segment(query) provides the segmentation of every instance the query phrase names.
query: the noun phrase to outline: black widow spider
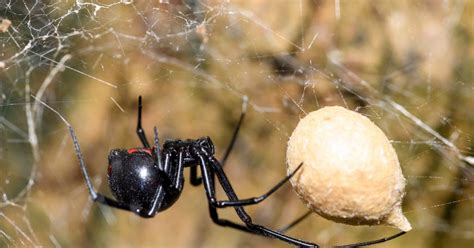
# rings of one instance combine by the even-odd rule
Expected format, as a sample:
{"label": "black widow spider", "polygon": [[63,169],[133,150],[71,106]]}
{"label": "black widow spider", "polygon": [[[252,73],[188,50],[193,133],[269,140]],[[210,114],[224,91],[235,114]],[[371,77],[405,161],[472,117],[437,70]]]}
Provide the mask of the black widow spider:
{"label": "black widow spider", "polygon": [[[266,193],[258,197],[239,199],[233,189],[230,182],[223,170],[223,166],[233,147],[246,112],[247,99],[245,97],[241,115],[229,145],[221,162],[214,157],[214,147],[210,137],[182,140],[166,140],[161,150],[156,126],[154,129],[154,146],[150,147],[141,124],[142,103],[140,95],[138,102],[138,122],[136,131],[143,146],[142,148],[122,149],[113,149],[109,155],[108,178],[111,191],[117,200],[108,197],[96,192],[87,171],[86,167],[74,129],[58,112],[39,100],[35,98],[58,115],[68,126],[73,142],[75,151],[92,200],[111,207],[133,212],[138,215],[145,218],[153,217],[156,213],[166,210],[178,199],[183,189],[184,181],[184,167],[190,167],[190,181],[192,185],[197,186],[203,183],[208,201],[210,216],[214,223],[250,233],[278,239],[299,247],[319,247],[318,245],[291,237],[282,233],[285,231],[275,231],[263,226],[254,223],[243,207],[261,202],[281,187],[303,164],[273,187]],[[217,209],[225,207],[234,207],[238,216],[245,225],[219,218]],[[405,233],[402,232],[389,237],[372,241],[341,246],[336,247],[352,247],[365,246],[384,242],[395,238]],[[215,182],[216,176],[229,200],[216,200]],[[285,230],[294,225],[309,214],[306,214],[288,226]],[[197,172],[198,166],[202,177],[198,177]]]}

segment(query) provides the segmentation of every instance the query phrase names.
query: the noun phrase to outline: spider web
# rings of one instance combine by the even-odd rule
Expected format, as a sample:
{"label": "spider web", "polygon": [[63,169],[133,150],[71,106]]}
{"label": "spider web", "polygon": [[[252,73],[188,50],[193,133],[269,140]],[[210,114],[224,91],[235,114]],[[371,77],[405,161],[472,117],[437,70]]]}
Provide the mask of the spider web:
{"label": "spider web", "polygon": [[[197,1],[191,0],[129,1],[54,1],[0,0],[0,247],[62,246],[221,247],[286,247],[283,243],[215,226],[208,216],[203,188],[187,186],[176,206],[150,220],[144,220],[134,215],[91,203],[76,161],[66,127],[57,117],[32,99],[31,95],[46,102],[65,116],[75,128],[96,188],[108,194],[106,174],[107,155],[110,148],[140,146],[135,131],[137,95],[144,97],[144,127],[150,131],[157,124],[162,138],[194,138],[209,135],[215,143],[218,155],[222,156],[240,112],[242,99],[249,96],[249,111],[237,143],[225,170],[241,198],[263,193],[285,175],[285,151],[288,138],[299,119],[310,112],[327,105],[340,105],[368,116],[387,134],[398,153],[401,165],[408,182],[403,208],[414,229],[405,236],[386,243],[383,247],[445,247],[455,243],[459,247],[471,247],[474,242],[473,190],[474,172],[473,130],[474,124],[474,86],[473,81],[474,49],[473,2],[460,0],[449,1],[380,3],[339,1]],[[396,230],[383,226],[357,227],[334,223],[314,215],[291,230],[290,235],[327,246],[375,239],[394,234]],[[262,204],[248,208],[255,222],[277,229],[307,211],[288,185]],[[222,210],[222,217],[238,220],[231,210]]]}

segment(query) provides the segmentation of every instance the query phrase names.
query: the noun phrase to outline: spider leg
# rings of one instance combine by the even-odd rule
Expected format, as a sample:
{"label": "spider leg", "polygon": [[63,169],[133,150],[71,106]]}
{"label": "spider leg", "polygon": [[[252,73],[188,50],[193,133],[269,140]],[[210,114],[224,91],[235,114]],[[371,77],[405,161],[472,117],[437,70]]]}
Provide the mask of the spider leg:
{"label": "spider leg", "polygon": [[93,201],[96,202],[97,202],[110,207],[124,210],[128,211],[135,212],[139,211],[139,208],[131,206],[131,205],[124,203],[120,202],[105,196],[99,193],[96,193],[96,197],[95,198],[91,196]]}
{"label": "spider leg", "polygon": [[[214,199],[215,203],[216,208],[221,208],[233,206],[244,206],[257,204],[261,202],[267,198],[275,192],[287,182],[290,178],[294,176],[297,171],[303,166],[302,162],[296,169],[280,181],[274,186],[266,193],[260,196],[232,201],[225,200],[221,201],[216,201],[218,200]],[[213,162],[217,165],[215,166],[222,168],[218,162],[217,160]]]}
{"label": "spider leg", "polygon": [[314,212],[310,210],[307,211],[307,212],[293,221],[282,228],[278,229],[278,232],[284,233],[290,229],[298,224],[309,216]]}
{"label": "spider leg", "polygon": [[197,166],[194,166],[190,167],[190,182],[193,186],[197,186],[201,184],[202,182],[202,178],[197,176]]}
{"label": "spider leg", "polygon": [[240,230],[246,232],[251,233],[255,233],[247,227],[245,226],[226,219],[220,219],[217,212],[217,209],[210,204],[209,205],[209,210],[210,216],[214,223],[220,226],[228,227]]}
{"label": "spider leg", "polygon": [[230,142],[227,148],[221,161],[221,165],[224,166],[227,160],[227,159],[231,152],[237,139],[239,131],[241,127],[245,116],[247,111],[248,97],[246,96],[244,96],[242,100],[242,111],[237,124],[235,128]]}
{"label": "spider leg", "polygon": [[183,157],[183,153],[181,150],[178,155],[178,168],[171,168],[171,164],[170,160],[171,155],[169,153],[165,153],[165,160],[164,165],[162,162],[160,145],[159,140],[158,132],[156,127],[154,127],[154,150],[157,161],[158,168],[165,173],[170,183],[167,185],[172,185],[168,189],[172,191],[174,189],[181,191],[183,187],[184,183],[183,178],[184,166]]}
{"label": "spider leg", "polygon": [[141,123],[142,115],[142,98],[143,97],[139,96],[138,103],[138,121],[137,125],[136,132],[141,142],[145,148],[150,148],[150,146],[147,140],[146,135]]}
{"label": "spider leg", "polygon": [[158,211],[160,208],[166,193],[164,187],[160,185],[157,189],[150,208],[148,209],[140,209],[140,211],[136,212],[142,217],[149,218],[155,216]]}
{"label": "spider leg", "polygon": [[[238,136],[239,131],[241,127],[245,116],[247,111],[248,100],[248,96],[244,96],[242,100],[242,111],[237,124],[233,132],[233,134],[230,142],[227,148],[221,161],[221,165],[224,166],[234,146]],[[197,168],[198,167],[194,166],[190,168],[190,182],[193,186],[197,186],[201,184],[202,182],[202,178],[197,176]]]}
{"label": "spider leg", "polygon": [[175,189],[179,192],[181,192],[184,186],[184,182],[183,178],[184,176],[183,174],[184,170],[183,153],[181,150],[178,155],[178,166],[176,169],[176,174],[173,181],[172,186]]}
{"label": "spider leg", "polygon": [[[239,131],[241,127],[245,116],[247,111],[248,97],[244,95],[242,105],[242,111],[237,124],[235,128],[230,142],[227,148],[221,161],[222,167],[226,163],[227,159],[231,152],[234,146],[238,136]],[[194,186],[199,186],[202,182],[202,178],[198,176],[197,172],[197,168],[197,166],[190,167],[190,183]]]}
{"label": "spider leg", "polygon": [[[156,126],[154,128],[154,150],[157,162],[157,165],[160,170],[166,172],[168,175],[169,171],[169,163],[165,163],[165,166],[163,166],[162,162],[160,145],[159,140],[158,132]],[[146,142],[146,137],[145,140]]]}
{"label": "spider leg", "polygon": [[251,218],[243,208],[242,206],[234,206],[236,212],[240,219],[245,223],[247,230],[243,230],[243,226],[229,221],[217,218],[217,211],[213,217],[213,215],[216,210],[215,201],[216,198],[215,193],[215,188],[213,184],[212,174],[216,173],[219,182],[227,195],[231,201],[237,201],[239,200],[231,185],[217,160],[210,161],[206,159],[201,155],[198,155],[201,162],[201,173],[203,177],[205,191],[210,205],[211,218],[218,224],[228,226],[243,231],[250,232],[254,234],[275,238],[300,247],[320,247],[316,244],[307,242],[294,238],[285,235],[260,225],[257,225],[253,223]]}
{"label": "spider leg", "polygon": [[382,243],[396,238],[405,234],[407,232],[403,232],[403,231],[394,235],[380,239],[371,241],[364,242],[351,244],[348,245],[334,246],[334,248],[352,248],[366,246]]}
{"label": "spider leg", "polygon": [[[184,186],[184,164],[183,151],[179,151],[178,156],[178,162],[177,167],[173,168],[167,173],[170,179],[169,186],[167,189],[170,193],[181,192]],[[167,167],[167,164],[170,163],[171,157],[172,155],[166,152],[165,157],[165,167]]]}
{"label": "spider leg", "polygon": [[[215,207],[209,202],[208,204],[209,208],[209,212],[210,216],[214,223],[220,226],[229,227],[243,231],[250,233],[253,233],[249,228],[244,225],[236,223],[232,221],[225,219],[220,219],[218,215],[217,208]],[[209,172],[210,175],[209,178],[210,183],[214,189],[215,187],[215,175],[214,173],[211,169]]]}

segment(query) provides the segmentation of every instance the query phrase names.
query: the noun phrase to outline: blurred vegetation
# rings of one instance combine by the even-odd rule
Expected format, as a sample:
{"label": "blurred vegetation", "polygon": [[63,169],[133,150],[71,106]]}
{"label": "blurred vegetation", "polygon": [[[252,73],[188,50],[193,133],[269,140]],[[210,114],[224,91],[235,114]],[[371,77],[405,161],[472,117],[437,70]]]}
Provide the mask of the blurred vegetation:
{"label": "blurred vegetation", "polygon": [[[0,246],[23,247],[39,246],[90,247],[288,247],[284,243],[216,226],[210,219],[203,189],[187,184],[179,201],[170,209],[151,219],[142,219],[132,214],[91,203],[65,125],[52,113],[31,103],[30,93],[36,95],[46,86],[42,99],[65,116],[76,130],[89,170],[99,191],[109,194],[106,172],[108,151],[113,148],[140,146],[135,134],[137,95],[144,97],[144,126],[150,136],[155,125],[159,128],[161,139],[211,137],[215,143],[218,157],[222,156],[239,116],[243,95],[250,97],[250,108],[233,153],[225,169],[239,196],[243,198],[262,194],[286,174],[285,157],[287,139],[300,118],[306,113],[327,105],[341,105],[365,114],[380,126],[393,142],[408,182],[404,210],[414,229],[404,236],[384,244],[379,247],[454,247],[470,247],[474,243],[473,168],[463,157],[473,156],[474,106],[474,1],[295,1],[289,0],[267,1],[179,1],[103,1],[25,1],[0,2],[0,17],[11,20],[12,25],[6,33],[0,33],[0,174]],[[290,235],[326,246],[361,242],[395,234],[396,230],[384,226],[358,227],[334,223],[314,215],[289,231]],[[248,208],[255,222],[278,229],[307,211],[288,185],[263,203]],[[405,116],[391,105],[393,100],[421,120],[421,124]],[[425,130],[425,125],[452,143],[452,148]],[[224,209],[221,217],[238,220],[232,209]],[[57,66],[60,60],[66,67]]]}

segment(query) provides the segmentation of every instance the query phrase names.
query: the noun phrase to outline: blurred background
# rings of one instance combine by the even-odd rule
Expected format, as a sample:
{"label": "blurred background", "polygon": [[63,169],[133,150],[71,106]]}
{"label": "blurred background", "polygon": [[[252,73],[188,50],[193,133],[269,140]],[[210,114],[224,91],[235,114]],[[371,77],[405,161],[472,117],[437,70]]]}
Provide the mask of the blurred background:
{"label": "blurred background", "polygon": [[[31,98],[35,96],[59,111],[75,128],[90,173],[98,190],[110,196],[107,178],[107,156],[110,149],[141,146],[135,133],[138,95],[144,98],[143,124],[150,139],[154,125],[159,128],[161,139],[212,137],[218,157],[222,156],[238,120],[244,95],[249,97],[249,110],[237,142],[225,170],[239,196],[244,198],[263,194],[286,174],[285,155],[287,141],[298,120],[310,112],[329,105],[339,105],[366,115],[386,133],[397,151],[407,182],[403,210],[414,228],[408,234],[378,247],[473,247],[474,241],[474,1],[457,0],[407,1],[275,0],[200,1],[188,0],[56,1],[0,0],[0,247],[289,247],[285,243],[217,226],[210,221],[203,187],[193,187],[187,182],[181,198],[173,207],[151,219],[143,219],[133,214],[92,203],[85,186],[66,126],[56,115]],[[391,235],[399,231],[383,226],[352,226],[330,222],[314,214],[288,232],[292,236],[327,246],[361,242]],[[284,226],[307,211],[289,184],[258,206],[247,207],[255,222],[276,229]],[[220,210],[222,217],[239,221],[232,209]]]}

